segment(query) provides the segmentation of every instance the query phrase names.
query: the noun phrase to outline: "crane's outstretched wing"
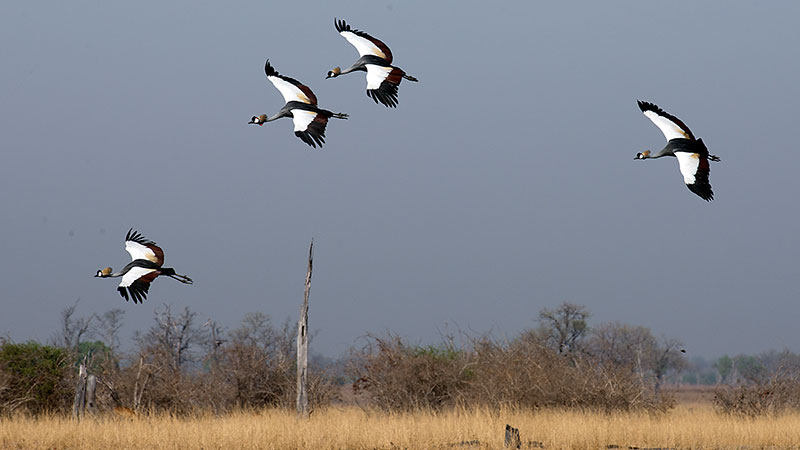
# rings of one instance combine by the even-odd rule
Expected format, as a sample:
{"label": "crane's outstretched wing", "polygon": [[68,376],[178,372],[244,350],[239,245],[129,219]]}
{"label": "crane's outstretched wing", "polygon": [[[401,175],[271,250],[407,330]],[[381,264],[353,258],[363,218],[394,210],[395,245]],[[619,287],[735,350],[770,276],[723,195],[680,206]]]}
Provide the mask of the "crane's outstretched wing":
{"label": "crane's outstretched wing", "polygon": [[637,101],[638,105],[643,113],[647,117],[660,129],[668,141],[672,139],[680,138],[694,140],[696,140],[689,128],[678,118],[666,112],[654,104],[642,101]]}
{"label": "crane's outstretched wing", "polygon": [[309,145],[316,148],[318,144],[321,148],[325,141],[325,131],[328,120],[328,116],[320,112],[308,111],[309,110],[292,109],[295,135]]}
{"label": "crane's outstretched wing", "polygon": [[126,236],[125,247],[126,251],[131,255],[132,260],[143,259],[148,260],[160,266],[164,264],[164,255],[163,250],[152,241],[145,239],[142,235],[131,228]]}
{"label": "crane's outstretched wing", "polygon": [[713,191],[709,181],[710,167],[707,155],[696,153],[681,151],[675,151],[675,155],[678,160],[681,173],[682,173],[687,188],[704,200],[709,201],[713,199]]}
{"label": "crane's outstretched wing", "polygon": [[281,75],[270,65],[268,59],[265,64],[265,72],[268,79],[281,93],[286,103],[292,101],[296,101],[317,106],[317,98],[310,88],[295,79]]}
{"label": "crane's outstretched wing", "polygon": [[396,67],[385,67],[367,64],[367,95],[372,98],[377,103],[379,102],[388,107],[396,107],[398,103],[397,94],[398,96],[398,87],[403,77],[404,73],[402,70]]}
{"label": "crane's outstretched wing", "polygon": [[387,45],[378,39],[366,33],[359,30],[353,29],[343,20],[338,20],[334,20],[336,30],[351,44],[357,49],[359,56],[372,55],[382,58],[389,64],[391,64],[393,57],[391,52]]}
{"label": "crane's outstretched wing", "polygon": [[141,303],[146,299],[150,284],[154,279],[160,275],[159,271],[151,268],[137,267],[132,267],[122,278],[118,288],[120,295],[128,301],[130,296],[134,303]]}

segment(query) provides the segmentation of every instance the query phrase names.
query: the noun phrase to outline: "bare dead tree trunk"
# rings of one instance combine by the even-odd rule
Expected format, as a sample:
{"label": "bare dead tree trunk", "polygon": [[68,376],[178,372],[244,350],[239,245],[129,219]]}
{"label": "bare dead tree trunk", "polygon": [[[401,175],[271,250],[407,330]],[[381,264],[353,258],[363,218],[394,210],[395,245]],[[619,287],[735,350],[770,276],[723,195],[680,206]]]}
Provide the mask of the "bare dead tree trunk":
{"label": "bare dead tree trunk", "polygon": [[135,382],[133,396],[133,410],[138,413],[140,409],[141,405],[141,400],[147,384],[150,378],[149,369],[145,374],[144,380],[141,379],[142,371],[144,364],[143,358],[140,354],[139,365]]}
{"label": "bare dead tree trunk", "polygon": [[86,382],[86,400],[85,405],[86,409],[90,414],[94,415],[97,413],[95,397],[96,389],[96,384],[97,380],[95,375],[88,375]]}
{"label": "bare dead tree trunk", "polygon": [[309,413],[308,408],[307,383],[308,355],[308,342],[307,333],[308,311],[309,306],[308,303],[311,284],[312,269],[313,263],[313,238],[309,248],[308,264],[305,282],[304,297],[303,304],[300,311],[300,316],[298,325],[297,346],[297,390],[296,405],[297,413],[304,417],[308,417]]}
{"label": "bare dead tree trunk", "polygon": [[73,405],[73,418],[79,421],[84,412],[83,409],[84,409],[86,389],[87,372],[86,365],[86,358],[85,356],[79,367],[79,373]]}

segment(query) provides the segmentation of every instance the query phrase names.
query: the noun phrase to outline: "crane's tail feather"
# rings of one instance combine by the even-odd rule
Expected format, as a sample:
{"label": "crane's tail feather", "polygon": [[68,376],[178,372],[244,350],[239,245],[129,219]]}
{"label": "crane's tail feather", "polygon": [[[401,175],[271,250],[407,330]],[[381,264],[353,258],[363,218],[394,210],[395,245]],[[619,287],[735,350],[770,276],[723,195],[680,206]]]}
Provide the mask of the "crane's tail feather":
{"label": "crane's tail feather", "polygon": [[711,161],[718,162],[722,160],[717,156],[715,155],[709,155],[708,158]]}
{"label": "crane's tail feather", "polygon": [[182,283],[187,284],[193,284],[193,280],[187,276],[178,274],[170,274],[169,277],[174,279]]}
{"label": "crane's tail feather", "polygon": [[333,113],[331,117],[339,119],[348,119],[349,115],[345,113]]}
{"label": "crane's tail feather", "polygon": [[410,75],[404,73],[402,77],[410,81],[417,82],[418,82],[418,79]]}

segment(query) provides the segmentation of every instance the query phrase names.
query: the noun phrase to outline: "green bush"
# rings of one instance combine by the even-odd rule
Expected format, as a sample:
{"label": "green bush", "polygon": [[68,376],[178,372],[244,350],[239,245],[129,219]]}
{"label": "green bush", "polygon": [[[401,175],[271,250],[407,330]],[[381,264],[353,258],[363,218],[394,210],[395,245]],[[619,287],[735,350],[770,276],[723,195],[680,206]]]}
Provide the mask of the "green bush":
{"label": "green bush", "polygon": [[65,383],[69,371],[68,356],[63,349],[42,345],[33,341],[19,344],[3,341],[0,345],[0,372],[3,384],[0,388],[0,409],[5,413],[17,410],[25,410],[33,414],[66,409],[70,404],[71,391]]}

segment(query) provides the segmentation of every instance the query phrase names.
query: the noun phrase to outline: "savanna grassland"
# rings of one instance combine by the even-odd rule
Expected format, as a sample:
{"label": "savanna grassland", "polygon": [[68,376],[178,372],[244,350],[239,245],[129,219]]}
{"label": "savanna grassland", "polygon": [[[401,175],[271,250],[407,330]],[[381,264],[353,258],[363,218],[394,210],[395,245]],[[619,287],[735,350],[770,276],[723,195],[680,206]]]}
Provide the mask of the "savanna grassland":
{"label": "savanna grassland", "polygon": [[273,329],[264,315],[247,316],[241,329],[233,330],[226,341],[204,347],[197,344],[195,355],[180,355],[171,329],[160,324],[184,323],[184,330],[193,330],[193,315],[187,310],[176,318],[167,308],[134,354],[117,356],[111,348],[100,346],[87,366],[98,378],[94,410],[78,422],[70,417],[77,383],[74,361],[83,360],[80,346],[51,347],[32,342],[20,344],[0,341],[0,449],[503,449],[506,423],[519,429],[523,448],[570,449],[646,448],[675,449],[800,449],[800,356],[786,353],[769,366],[767,357],[749,373],[738,358],[739,379],[715,366],[723,383],[705,387],[680,385],[665,380],[687,366],[678,341],[657,339],[645,328],[614,324],[596,326],[589,335],[583,307],[564,303],[556,310],[543,310],[543,325],[507,341],[478,336],[459,348],[448,341],[441,345],[418,346],[396,336],[370,337],[343,361],[340,372],[310,371],[309,386],[312,414],[305,420],[294,414],[296,373],[291,328]]}
{"label": "savanna grassland", "polygon": [[457,409],[441,412],[391,413],[365,410],[355,407],[331,408],[314,412],[307,421],[286,410],[272,409],[256,413],[234,413],[217,417],[211,415],[180,418],[166,415],[123,419],[110,415],[76,422],[65,416],[32,418],[23,416],[1,419],[0,424],[0,447],[7,449],[261,449],[386,449],[503,448],[504,428],[507,422],[521,429],[522,448],[577,449],[629,448],[724,449],[800,448],[800,414],[788,414],[774,417],[744,418],[716,413],[709,403],[680,404],[668,413],[597,413],[562,410],[524,411],[473,409]]}

